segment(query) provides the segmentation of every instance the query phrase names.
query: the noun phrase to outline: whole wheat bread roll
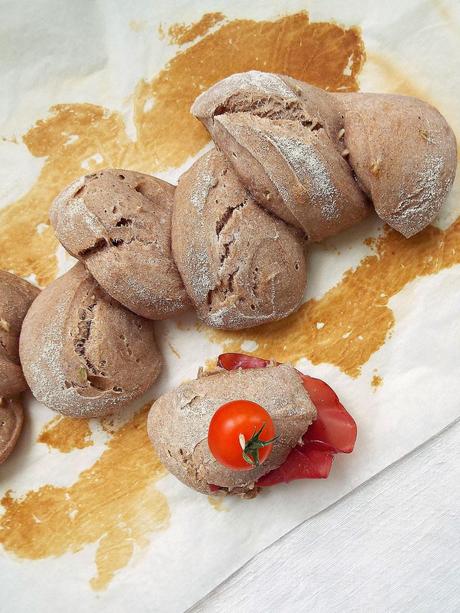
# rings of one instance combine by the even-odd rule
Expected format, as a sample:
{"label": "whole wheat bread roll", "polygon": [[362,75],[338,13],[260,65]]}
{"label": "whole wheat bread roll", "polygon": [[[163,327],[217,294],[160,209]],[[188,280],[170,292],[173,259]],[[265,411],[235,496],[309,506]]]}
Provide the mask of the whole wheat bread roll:
{"label": "whole wheat bread roll", "polygon": [[165,319],[187,309],[190,305],[185,289],[171,255],[171,215],[174,193],[173,186],[157,178],[133,171],[114,169],[107,169],[97,173],[79,178],[69,186],[56,198],[51,209],[50,217],[59,240],[71,254],[81,260],[107,293],[135,313],[150,319]]}
{"label": "whole wheat bread roll", "polygon": [[414,235],[433,221],[444,203],[455,177],[457,158],[456,141],[452,130],[442,115],[427,103],[409,96],[358,93],[332,94],[282,75],[250,71],[223,79],[198,97],[192,107],[192,113],[204,123],[216,143],[228,158],[243,183],[259,203],[286,221],[300,227],[311,240],[320,240],[353,225],[365,217],[369,209],[367,201],[372,202],[378,215],[387,223],[407,237]]}
{"label": "whole wheat bread roll", "polygon": [[0,397],[0,465],[9,457],[15,447],[23,426],[24,414],[23,407],[19,398],[12,398]]}
{"label": "whole wheat bread roll", "polygon": [[300,234],[259,206],[239,181],[232,167],[221,153],[214,149],[203,156],[181,177],[176,190],[172,224],[172,241],[174,257],[189,295],[201,320],[210,326],[227,329],[239,329],[258,325],[285,317],[299,307],[303,296],[306,280],[306,267],[303,243]]}
{"label": "whole wheat bread roll", "polygon": [[457,151],[455,135],[443,116],[433,107],[422,100],[409,96],[382,94],[355,94],[337,94],[336,97],[344,107],[345,126],[344,141],[349,152],[349,160],[365,192],[371,199],[379,217],[407,238],[418,233],[435,219],[445,201],[455,176],[457,161]]}
{"label": "whole wheat bread roll", "polygon": [[345,145],[342,140],[344,123],[341,104],[323,90],[281,75],[251,71],[246,73],[236,74],[221,81],[199,96],[192,107],[192,113],[206,125],[215,143],[227,157],[241,181],[260,204],[281,218],[303,230],[310,240],[318,241],[335,234],[361,221],[370,211],[366,197],[361,190],[346,159]]}
{"label": "whole wheat bread roll", "polygon": [[[263,475],[280,466],[305,433],[316,416],[316,410],[307,393],[296,370],[287,364],[272,367],[217,373],[186,383],[160,397],[152,406],[148,419],[148,434],[155,449],[166,468],[185,484],[202,493],[210,493],[210,484],[223,488],[229,493],[250,496],[256,493],[255,482]],[[207,439],[209,424],[214,413],[222,405],[239,397],[258,403],[266,409],[272,418],[278,438],[274,444],[270,456],[259,467],[243,471],[234,471],[218,463],[209,450]]]}
{"label": "whole wheat bread roll", "polygon": [[17,276],[0,269],[0,397],[16,395],[28,388],[22,372],[19,356],[19,337],[23,320],[31,304],[39,293],[39,289]]}
{"label": "whole wheat bread roll", "polygon": [[34,302],[24,321],[20,338],[20,355],[25,377],[34,396],[46,406],[63,414],[75,417],[96,417],[117,411],[144,393],[156,379],[161,369],[161,357],[154,338],[154,322],[140,317],[119,304],[103,290],[80,263],[48,286]]}

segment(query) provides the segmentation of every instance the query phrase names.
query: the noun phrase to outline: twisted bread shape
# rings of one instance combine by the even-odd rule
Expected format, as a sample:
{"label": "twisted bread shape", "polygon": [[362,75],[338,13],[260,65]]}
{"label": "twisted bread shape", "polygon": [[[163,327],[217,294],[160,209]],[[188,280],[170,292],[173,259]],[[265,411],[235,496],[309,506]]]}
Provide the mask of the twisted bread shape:
{"label": "twisted bread shape", "polygon": [[[108,170],[75,183],[54,202],[51,218],[58,237],[66,248],[82,260],[107,292],[133,311],[151,319],[167,318],[187,307],[189,297],[201,321],[218,328],[239,329],[286,317],[301,305],[306,281],[306,264],[302,240],[319,241],[362,221],[373,209],[384,221],[408,238],[421,230],[435,219],[453,183],[456,166],[456,143],[454,134],[441,113],[426,103],[411,97],[380,94],[350,94],[330,93],[283,75],[252,71],[227,77],[197,97],[191,111],[206,126],[218,148],[206,153],[181,177],[172,202],[173,187],[151,177],[127,171]],[[120,240],[120,225],[128,216],[130,224]]]}
{"label": "twisted bread shape", "polygon": [[317,241],[334,234],[361,220],[369,211],[368,202],[383,220],[406,237],[416,234],[434,220],[445,200],[454,180],[457,160],[455,136],[443,116],[429,104],[409,96],[355,93],[351,94],[329,93],[286,76],[251,71],[233,75],[219,82],[197,98],[191,112],[204,123],[216,144],[228,158],[242,182],[261,205],[303,230],[310,240]]}

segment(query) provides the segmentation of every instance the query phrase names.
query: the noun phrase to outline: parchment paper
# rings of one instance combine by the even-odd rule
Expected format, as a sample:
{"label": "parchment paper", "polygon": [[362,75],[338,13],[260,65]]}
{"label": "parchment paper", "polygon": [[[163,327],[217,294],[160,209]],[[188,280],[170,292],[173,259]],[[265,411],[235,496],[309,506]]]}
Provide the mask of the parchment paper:
{"label": "parchment paper", "polygon": [[[1,607],[6,611],[180,611],[190,606],[251,557],[299,523],[325,508],[447,426],[460,415],[460,321],[458,316],[460,269],[458,264],[413,280],[388,301],[396,321],[386,342],[363,365],[356,379],[329,363],[314,364],[303,358],[298,367],[330,382],[359,424],[359,438],[353,455],[337,457],[328,481],[302,481],[271,489],[251,502],[226,498],[217,510],[207,498],[186,488],[169,475],[145,487],[146,497],[152,487],[164,495],[170,516],[158,529],[146,526],[142,536],[127,544],[132,550],[103,590],[96,590],[88,583],[97,573],[97,551],[104,534],[85,545],[69,547],[65,553],[32,560],[0,548]],[[192,23],[208,11],[222,11],[228,18],[275,19],[284,14],[308,9],[311,21],[333,21],[344,26],[359,26],[368,58],[358,79],[362,90],[414,93],[415,89],[444,113],[459,136],[458,100],[460,96],[460,11],[455,0],[363,3],[357,0],[305,2],[185,2],[96,2],[60,3],[54,0],[42,0],[33,3],[1,2],[0,107],[0,177],[0,204],[5,207],[31,189],[47,159],[32,154],[20,138],[57,103],[86,102],[121,111],[131,139],[136,140],[130,96],[141,79],[150,79],[181,49],[159,34],[175,22]],[[15,500],[43,486],[68,487],[79,480],[81,472],[92,467],[105,452],[111,438],[97,422],[91,423],[93,445],[64,454],[36,442],[37,435],[54,414],[27,397],[28,423],[16,454],[0,470],[0,495],[10,490]],[[193,315],[158,324],[158,334],[167,367],[149,398],[196,375],[198,367],[223,349],[204,331],[197,331]],[[310,281],[306,299],[321,297],[364,257],[374,252],[362,240],[382,234],[382,225],[374,219],[328,242],[328,248],[312,247]],[[460,214],[459,179],[436,226],[446,230]],[[47,517],[36,520],[54,523],[57,535],[62,526],[50,503]],[[160,176],[174,181],[190,161],[181,168],[164,169]],[[59,249],[59,272],[63,272],[73,262]],[[88,167],[98,167],[97,150],[88,151]],[[379,387],[369,384],[376,373],[384,381]],[[298,580],[308,582],[308,572]],[[387,65],[375,59],[385,56]],[[107,505],[113,504],[107,491]],[[107,556],[118,555],[109,549]]]}

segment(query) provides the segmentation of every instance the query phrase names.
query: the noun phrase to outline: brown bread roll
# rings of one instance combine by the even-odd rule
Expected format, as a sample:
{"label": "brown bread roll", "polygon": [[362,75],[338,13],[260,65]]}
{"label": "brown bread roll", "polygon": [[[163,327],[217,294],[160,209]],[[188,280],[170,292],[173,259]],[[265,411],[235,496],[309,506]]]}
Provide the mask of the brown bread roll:
{"label": "brown bread roll", "polygon": [[366,194],[371,198],[376,211],[380,218],[408,238],[419,232],[434,220],[445,201],[455,176],[457,160],[457,151],[455,135],[443,116],[432,106],[416,98],[400,95],[355,93],[351,94],[337,94],[336,97],[344,107],[345,127],[344,142],[350,153],[349,160]]}
{"label": "brown bread roll", "polygon": [[150,319],[165,319],[187,309],[190,304],[180,277],[171,255],[171,215],[174,193],[174,186],[151,176],[128,170],[108,169],[79,178],[64,190],[54,201],[50,215],[53,226],[60,241],[71,254],[81,260],[107,293],[135,313]]}
{"label": "brown bread roll", "polygon": [[77,265],[47,287],[35,302],[25,318],[20,339],[20,353],[25,377],[35,397],[45,405],[65,415],[76,417],[96,417],[118,411],[143,394],[157,378],[161,368],[161,358],[155,342],[153,321],[143,319],[125,308],[109,296],[97,283],[81,264]]}
{"label": "brown bread roll", "polygon": [[19,356],[19,337],[23,320],[31,304],[39,293],[39,289],[17,276],[8,272],[0,270],[0,397],[16,395],[28,388],[22,372]]}
{"label": "brown bread roll", "polygon": [[[148,420],[148,433],[152,443],[161,460],[170,472],[188,486],[202,493],[210,493],[210,484],[223,488],[229,493],[246,495],[255,494],[255,482],[259,478],[282,464],[316,417],[316,410],[302,384],[299,375],[293,367],[286,365],[272,367],[216,373],[184,384],[160,397],[152,406]],[[212,455],[208,446],[207,437],[210,420],[217,409],[223,404],[235,399],[245,399],[258,403],[267,410],[273,420],[276,433],[279,437],[274,444],[270,456],[258,468],[242,471],[236,471],[219,464]]]}
{"label": "brown bread roll", "polygon": [[302,239],[296,231],[258,206],[240,182],[225,157],[215,149],[200,158],[181,178],[176,191],[172,225],[172,236],[174,257],[199,318],[210,326],[227,329],[241,329],[284,318],[298,308],[303,297],[306,280],[306,266]]}
{"label": "brown bread roll", "polygon": [[323,90],[284,76],[253,71],[234,75],[221,81],[197,98],[191,111],[206,125],[214,141],[227,157],[241,181],[260,204],[281,218],[303,230],[310,240],[317,241],[337,233],[362,220],[370,211],[366,198],[360,189],[346,160],[345,146],[342,141],[343,127],[343,115],[340,103]]}
{"label": "brown bread roll", "polygon": [[24,413],[22,405],[19,398],[10,398],[0,397],[0,464],[2,464],[9,456],[15,447],[23,426]]}

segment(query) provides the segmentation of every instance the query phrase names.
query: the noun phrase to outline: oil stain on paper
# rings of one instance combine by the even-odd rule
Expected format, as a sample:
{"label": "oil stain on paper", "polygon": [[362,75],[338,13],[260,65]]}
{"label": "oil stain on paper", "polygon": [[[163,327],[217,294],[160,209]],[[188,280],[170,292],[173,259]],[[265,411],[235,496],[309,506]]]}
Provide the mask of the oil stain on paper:
{"label": "oil stain on paper", "polygon": [[318,299],[312,299],[303,304],[297,312],[283,320],[241,332],[223,331],[207,331],[213,340],[223,345],[225,351],[243,351],[242,346],[248,338],[257,343],[257,348],[253,353],[265,358],[274,358],[279,361],[296,361],[305,356],[314,364],[326,362],[333,364],[352,377],[357,377],[363,364],[383,345],[395,323],[394,315],[387,302],[416,277],[435,274],[441,270],[460,263],[460,220],[444,231],[430,227],[409,240],[397,232],[387,229],[382,236],[370,242],[375,253],[364,258],[354,270],[347,271],[339,283]]}
{"label": "oil stain on paper", "polygon": [[68,453],[73,450],[86,448],[93,445],[92,434],[88,421],[83,419],[74,419],[67,417],[57,416],[44,426],[37,439],[38,442],[43,443],[63,453]]}
{"label": "oil stain on paper", "polygon": [[82,472],[75,483],[67,487],[45,485],[28,493],[20,499],[15,499],[10,491],[0,500],[6,512],[0,517],[0,542],[5,550],[19,557],[35,560],[79,551],[88,544],[98,543],[95,560],[98,573],[89,581],[94,590],[105,589],[118,570],[127,565],[136,547],[145,547],[148,543],[150,533],[167,528],[169,517],[167,498],[155,488],[155,482],[165,475],[166,471],[156,456],[148,439],[146,430],[147,406],[135,418],[119,429],[108,443],[106,449],[92,467]]}

